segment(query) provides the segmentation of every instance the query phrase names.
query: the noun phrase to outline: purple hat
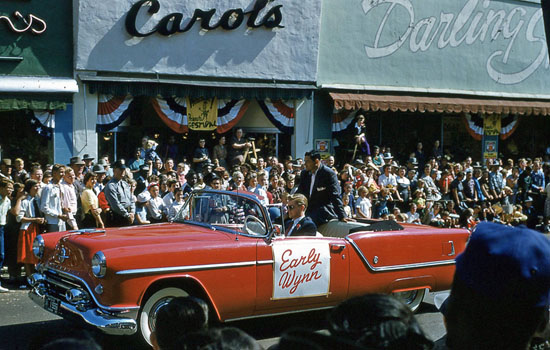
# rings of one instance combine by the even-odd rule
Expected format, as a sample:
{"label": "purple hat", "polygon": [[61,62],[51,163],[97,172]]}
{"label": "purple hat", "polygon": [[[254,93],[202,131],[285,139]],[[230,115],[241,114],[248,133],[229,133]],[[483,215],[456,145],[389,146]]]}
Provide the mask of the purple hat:
{"label": "purple hat", "polygon": [[477,293],[498,302],[516,304],[520,301],[526,305],[537,307],[544,307],[550,304],[550,241],[540,233],[522,226],[518,227],[511,227],[495,223],[483,222],[477,225],[465,250],[456,260],[456,277]]}

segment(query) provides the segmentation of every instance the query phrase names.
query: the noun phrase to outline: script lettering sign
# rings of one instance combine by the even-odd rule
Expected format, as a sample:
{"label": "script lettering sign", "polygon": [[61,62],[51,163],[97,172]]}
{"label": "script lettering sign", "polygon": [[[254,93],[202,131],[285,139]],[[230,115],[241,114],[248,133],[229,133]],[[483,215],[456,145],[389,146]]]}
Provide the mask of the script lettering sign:
{"label": "script lettering sign", "polygon": [[126,17],[125,24],[127,32],[131,35],[137,37],[145,37],[157,33],[164,36],[168,36],[189,31],[197,21],[200,21],[200,25],[203,30],[211,30],[221,27],[226,30],[233,30],[239,27],[247,15],[248,17],[246,24],[250,28],[255,28],[264,27],[269,29],[278,28],[285,28],[281,25],[282,19],[281,5],[277,5],[270,8],[262,18],[258,21],[259,13],[266,8],[269,0],[257,0],[252,10],[247,12],[240,8],[230,9],[223,13],[219,21],[213,24],[211,22],[212,18],[216,12],[216,9],[204,10],[196,9],[187,24],[183,27],[184,17],[183,13],[171,13],[162,18],[154,27],[153,29],[147,32],[142,32],[137,28],[136,21],[138,14],[143,7],[149,6],[147,13],[152,16],[160,11],[160,4],[158,0],[141,0],[132,6]]}
{"label": "script lettering sign", "polygon": [[273,244],[274,268],[274,282],[273,299],[282,299],[328,295],[330,283],[330,255],[328,243],[320,242],[313,242],[310,240],[294,240],[288,239],[281,241],[275,241]]}
{"label": "script lettering sign", "polygon": [[[419,18],[416,7],[418,3],[411,0],[362,0],[362,7],[365,15],[377,28],[368,44],[364,46],[367,57],[375,59],[391,56],[399,50],[408,48],[412,53],[419,54],[433,48],[441,50],[478,44],[501,44],[499,48],[487,54],[485,68],[490,78],[499,84],[508,85],[518,84],[533,75],[540,66],[548,67],[548,54],[544,34],[541,30],[543,22],[540,6],[534,11],[528,11],[528,6],[517,6],[506,9],[493,9],[493,3],[500,3],[489,0],[467,0],[458,12],[448,12],[444,10],[433,16]],[[519,70],[507,66],[514,56],[524,54],[519,45],[525,43],[536,48],[538,54],[530,59],[528,65]],[[400,18],[399,23],[407,24],[396,30],[395,21],[397,12],[405,14],[405,19]],[[384,9],[384,14],[368,15],[377,10]]]}

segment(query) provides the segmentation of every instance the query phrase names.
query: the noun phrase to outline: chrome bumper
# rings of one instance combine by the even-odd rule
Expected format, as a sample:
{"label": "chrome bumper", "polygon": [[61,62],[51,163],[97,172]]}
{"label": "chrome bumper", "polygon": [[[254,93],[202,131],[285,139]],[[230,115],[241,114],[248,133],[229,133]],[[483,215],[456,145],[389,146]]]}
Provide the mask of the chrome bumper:
{"label": "chrome bumper", "polygon": [[[116,312],[98,307],[84,307],[81,305],[74,305],[64,300],[48,295],[47,288],[42,281],[33,286],[29,294],[30,299],[47,311],[54,313],[64,318],[81,320],[86,324],[94,327],[107,334],[114,335],[131,335],[137,332],[137,311],[133,310],[117,310]],[[55,311],[46,307],[46,300],[48,297],[55,302]]]}

